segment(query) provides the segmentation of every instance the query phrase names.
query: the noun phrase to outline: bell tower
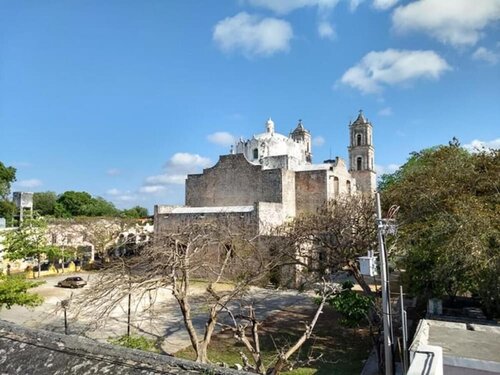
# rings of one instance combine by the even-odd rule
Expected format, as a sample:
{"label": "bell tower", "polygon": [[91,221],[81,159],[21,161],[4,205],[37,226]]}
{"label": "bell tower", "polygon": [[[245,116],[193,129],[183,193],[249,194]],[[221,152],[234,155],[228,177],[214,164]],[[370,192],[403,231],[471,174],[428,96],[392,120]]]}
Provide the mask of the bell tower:
{"label": "bell tower", "polygon": [[350,146],[348,147],[349,159],[349,171],[356,180],[357,184],[357,190],[366,193],[373,193],[376,189],[376,176],[374,160],[374,150],[372,136],[372,125],[365,117],[362,110],[360,110],[357,119],[349,125],[350,137]]}
{"label": "bell tower", "polygon": [[296,128],[291,134],[291,138],[296,142],[303,143],[305,146],[305,159],[307,163],[312,163],[312,149],[311,136],[310,132],[303,127],[302,120],[299,121]]}

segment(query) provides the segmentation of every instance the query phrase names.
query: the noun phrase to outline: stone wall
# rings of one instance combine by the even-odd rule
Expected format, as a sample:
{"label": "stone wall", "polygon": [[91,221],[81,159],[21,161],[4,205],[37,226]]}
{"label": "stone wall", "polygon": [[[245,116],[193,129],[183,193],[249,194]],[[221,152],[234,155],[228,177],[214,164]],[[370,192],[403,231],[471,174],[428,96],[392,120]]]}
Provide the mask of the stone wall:
{"label": "stone wall", "polygon": [[278,170],[262,170],[261,165],[253,165],[246,160],[243,154],[222,155],[217,164],[211,168],[204,169],[203,174],[189,175],[186,181],[186,206],[196,207],[253,205],[255,202],[262,201],[281,203],[282,199],[282,172]]}
{"label": "stone wall", "polygon": [[317,208],[322,206],[327,199],[328,170],[313,170],[311,171],[304,171],[296,172],[295,176],[296,194],[296,208],[297,214],[308,212],[316,212]]}
{"label": "stone wall", "polygon": [[216,222],[234,229],[236,231],[243,229],[257,234],[259,228],[259,224],[257,211],[254,208],[252,211],[246,212],[203,212],[181,213],[164,213],[156,213],[159,210],[156,210],[154,219],[155,223],[155,233],[159,234],[164,233],[177,233],[182,231],[182,229],[191,224],[202,223],[212,223]]}

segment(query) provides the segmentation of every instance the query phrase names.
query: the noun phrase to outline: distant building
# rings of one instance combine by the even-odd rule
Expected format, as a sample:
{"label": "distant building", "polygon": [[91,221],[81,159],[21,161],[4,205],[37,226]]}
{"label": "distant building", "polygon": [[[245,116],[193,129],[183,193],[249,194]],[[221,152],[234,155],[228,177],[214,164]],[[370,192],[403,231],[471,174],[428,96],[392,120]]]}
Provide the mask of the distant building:
{"label": "distant building", "polygon": [[216,165],[210,168],[204,169],[202,174],[189,174],[186,181],[185,207],[161,205],[155,206],[155,232],[174,231],[189,222],[224,216],[238,223],[255,228],[257,233],[266,234],[270,228],[279,225],[301,213],[314,212],[327,201],[343,194],[372,193],[376,190],[376,174],[374,168],[374,149],[372,137],[372,126],[361,111],[356,120],[349,124],[350,134],[349,153],[349,168],[340,157],[317,164],[312,163],[312,136],[300,120],[293,132],[288,137],[275,132],[275,124],[270,118],[265,124],[265,132],[246,140],[240,139],[229,155],[221,155]]}

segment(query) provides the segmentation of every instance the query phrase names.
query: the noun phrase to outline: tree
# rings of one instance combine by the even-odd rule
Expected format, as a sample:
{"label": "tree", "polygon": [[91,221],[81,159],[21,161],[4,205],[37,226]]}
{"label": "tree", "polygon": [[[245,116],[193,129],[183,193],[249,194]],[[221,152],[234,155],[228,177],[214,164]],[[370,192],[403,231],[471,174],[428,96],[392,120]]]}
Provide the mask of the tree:
{"label": "tree", "polygon": [[13,214],[15,211],[15,204],[8,199],[10,193],[10,189],[11,183],[16,180],[16,169],[13,167],[9,167],[5,166],[1,161],[0,163],[0,217],[4,217],[6,219],[7,223],[11,223],[13,218]]}
{"label": "tree", "polygon": [[22,276],[13,276],[0,274],[0,311],[4,306],[9,310],[13,305],[17,305],[31,307],[37,306],[43,302],[43,298],[36,294],[28,293],[28,290],[42,284],[42,282],[35,282],[27,280]]}
{"label": "tree", "polygon": [[70,216],[79,216],[84,215],[85,209],[83,208],[91,206],[92,198],[89,193],[85,192],[66,191],[57,198],[57,203],[60,205],[59,210],[66,213]]}
{"label": "tree", "polygon": [[399,228],[397,245],[406,283],[406,289],[425,298],[447,296],[451,298],[468,292],[477,293],[482,299],[484,305],[490,313],[500,313],[500,283],[497,278],[500,267],[500,216],[498,211],[500,200],[498,177],[500,173],[500,150],[493,150],[471,153],[460,147],[458,142],[454,141],[447,146],[440,146],[413,153],[406,164],[393,174],[383,177],[381,187],[384,206],[396,205],[400,206],[398,222]]}
{"label": "tree", "polygon": [[13,167],[6,167],[0,160],[0,200],[7,200],[10,193],[10,187],[12,182],[16,181],[16,169]]}
{"label": "tree", "polygon": [[371,296],[372,292],[361,273],[357,261],[358,257],[366,255],[367,251],[376,248],[375,204],[372,197],[365,195],[346,195],[325,203],[316,213],[300,215],[292,221],[279,229],[277,238],[279,239],[278,245],[289,249],[289,258],[311,272],[316,277],[322,277],[346,269],[356,280],[366,294]]}
{"label": "tree", "polygon": [[58,197],[54,210],[55,216],[60,217],[90,216],[94,217],[99,216],[108,216],[113,217],[119,215],[119,212],[113,204],[100,197],[93,198],[89,193],[85,192],[66,191]]}
{"label": "tree", "polygon": [[46,236],[47,224],[44,219],[39,217],[40,218],[28,219],[24,220],[17,230],[6,232],[3,244],[5,248],[5,258],[13,260],[22,259],[28,257],[35,257],[38,262],[38,277],[40,277],[41,267],[41,261],[43,256],[51,256],[55,249],[54,247],[48,245]]}
{"label": "tree", "polygon": [[37,192],[33,194],[33,208],[39,215],[44,216],[52,216],[55,214],[55,210],[57,201],[57,195],[53,192],[48,191],[46,192]]}
{"label": "tree", "polygon": [[[110,315],[120,302],[130,294],[142,295],[149,290],[165,287],[171,287],[172,293],[183,316],[184,325],[188,334],[198,362],[208,363],[207,350],[220,315],[227,311],[229,303],[242,296],[250,285],[266,281],[269,270],[277,266],[279,260],[275,257],[270,257],[267,249],[258,246],[258,238],[246,229],[229,224],[223,219],[212,222],[195,222],[182,226],[177,233],[169,233],[155,239],[151,245],[144,248],[138,256],[122,258],[101,274],[101,278],[93,289],[81,296],[79,306],[82,313],[86,312],[95,319],[101,320]],[[203,331],[198,331],[193,323],[192,298],[192,287],[193,279],[204,280],[207,314]],[[228,283],[232,286],[228,288],[220,288]]]}
{"label": "tree", "polygon": [[129,209],[126,209],[122,210],[122,214],[120,214],[124,217],[133,218],[143,218],[148,216],[148,209],[140,206],[136,206]]}

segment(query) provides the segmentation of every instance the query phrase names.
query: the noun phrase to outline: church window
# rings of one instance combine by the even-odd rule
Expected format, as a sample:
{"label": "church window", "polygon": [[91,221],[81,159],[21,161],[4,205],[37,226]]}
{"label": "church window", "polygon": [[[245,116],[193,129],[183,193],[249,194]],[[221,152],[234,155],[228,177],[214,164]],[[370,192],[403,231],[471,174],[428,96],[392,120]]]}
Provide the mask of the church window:
{"label": "church window", "polygon": [[351,183],[348,179],[346,182],[347,193],[350,195],[351,193]]}
{"label": "church window", "polygon": [[253,159],[258,159],[258,149],[256,148],[254,149],[253,150]]}
{"label": "church window", "polygon": [[362,137],[361,134],[357,134],[356,138],[357,146],[361,146],[362,141]]}
{"label": "church window", "polygon": [[356,162],[356,168],[358,171],[362,170],[362,157],[357,157]]}

